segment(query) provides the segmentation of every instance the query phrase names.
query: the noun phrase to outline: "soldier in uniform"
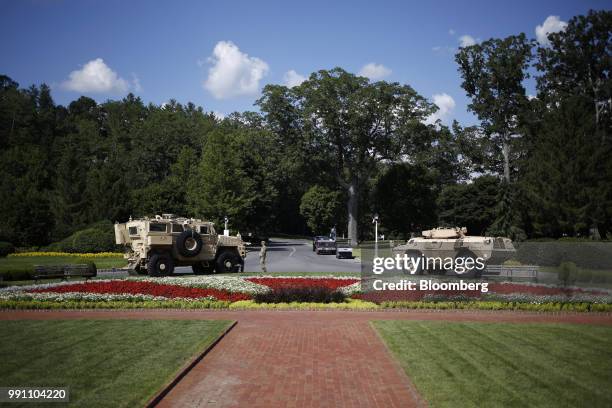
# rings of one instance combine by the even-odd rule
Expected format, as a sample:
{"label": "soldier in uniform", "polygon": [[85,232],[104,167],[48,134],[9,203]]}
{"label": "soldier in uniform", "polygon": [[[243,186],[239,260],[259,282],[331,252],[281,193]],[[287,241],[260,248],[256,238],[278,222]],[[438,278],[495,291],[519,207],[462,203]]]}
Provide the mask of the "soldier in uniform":
{"label": "soldier in uniform", "polygon": [[261,248],[259,256],[260,260],[260,265],[263,273],[267,273],[266,264],[266,257],[267,249],[265,241],[261,241]]}

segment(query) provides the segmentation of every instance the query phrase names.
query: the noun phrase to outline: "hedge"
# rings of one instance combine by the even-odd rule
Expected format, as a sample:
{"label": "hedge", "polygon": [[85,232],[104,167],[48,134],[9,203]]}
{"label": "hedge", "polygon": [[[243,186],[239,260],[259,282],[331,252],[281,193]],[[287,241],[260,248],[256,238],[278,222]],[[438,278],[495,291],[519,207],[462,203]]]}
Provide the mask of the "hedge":
{"label": "hedge", "polygon": [[15,247],[10,242],[0,241],[0,257],[4,257],[14,252],[15,252]]}
{"label": "hedge", "polygon": [[552,242],[524,242],[515,244],[517,251],[513,258],[524,264],[555,267],[565,262],[573,262],[577,267],[592,269],[612,269],[612,242],[585,242],[556,241]]}
{"label": "hedge", "polygon": [[350,299],[342,303],[257,303],[252,300],[237,301],[232,303],[224,301],[126,301],[66,301],[62,302],[35,300],[0,300],[0,309],[224,309],[247,310],[251,309],[268,310],[272,309],[289,310],[364,310],[387,309],[420,309],[443,310],[487,310],[498,311],[503,310],[545,312],[612,312],[612,304],[588,303],[559,303],[551,302],[538,304],[532,303],[487,301],[430,302],[424,301],[410,301],[384,302],[379,305],[374,303],[355,299]]}
{"label": "hedge", "polygon": [[58,242],[51,244],[45,250],[49,251],[76,253],[116,252],[118,247],[115,243],[114,226],[110,221],[103,221],[98,223],[93,224],[82,230],[77,231],[68,237]]}
{"label": "hedge", "polygon": [[141,301],[137,302],[131,301],[65,301],[61,302],[55,301],[27,300],[0,300],[0,309],[142,309],[224,309],[229,308],[230,302],[205,300],[199,301]]}
{"label": "hedge", "polygon": [[398,309],[427,309],[450,310],[460,310],[464,309],[473,310],[509,310],[522,311],[555,312],[562,311],[571,312],[612,312],[612,304],[588,303],[551,302],[539,303],[510,302],[494,301],[460,301],[454,302],[450,301],[442,302],[412,301],[395,301],[393,302],[383,302],[379,305],[383,308]]}

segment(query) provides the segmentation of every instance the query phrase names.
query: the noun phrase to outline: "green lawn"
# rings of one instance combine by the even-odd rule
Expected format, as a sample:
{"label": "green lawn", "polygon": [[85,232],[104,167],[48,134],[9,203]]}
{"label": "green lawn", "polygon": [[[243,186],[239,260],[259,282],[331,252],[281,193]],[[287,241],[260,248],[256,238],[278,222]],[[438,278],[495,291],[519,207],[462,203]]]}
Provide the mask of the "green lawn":
{"label": "green lawn", "polygon": [[415,385],[421,395],[434,407],[558,407],[563,406],[612,407],[612,327],[558,324],[504,324],[398,321],[375,321],[374,325]]}
{"label": "green lawn", "polygon": [[[70,387],[70,405],[81,407],[128,407],[141,406],[163,386],[189,360],[213,341],[231,322],[224,321],[168,320],[53,320],[49,321],[0,321],[0,330],[2,337],[0,344],[0,359],[2,366],[0,373],[0,383],[3,387],[24,386]],[[33,405],[25,402],[23,407]]]}
{"label": "green lawn", "polygon": [[98,269],[114,268],[112,267],[120,268],[127,265],[126,260],[122,257],[83,258],[76,256],[62,256],[58,257],[50,256],[35,256],[15,257],[8,257],[0,258],[0,274],[33,272],[34,265],[54,265],[77,264],[90,262],[94,262]]}

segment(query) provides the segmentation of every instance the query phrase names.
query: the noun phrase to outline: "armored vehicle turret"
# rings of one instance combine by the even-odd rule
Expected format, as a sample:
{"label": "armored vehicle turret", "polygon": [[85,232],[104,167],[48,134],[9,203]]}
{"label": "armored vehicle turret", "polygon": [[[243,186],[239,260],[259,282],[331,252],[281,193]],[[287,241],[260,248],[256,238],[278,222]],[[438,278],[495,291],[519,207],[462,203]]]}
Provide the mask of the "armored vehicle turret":
{"label": "armored vehicle turret", "polygon": [[237,272],[243,268],[246,251],[245,245],[240,236],[227,236],[217,234],[212,222],[192,218],[178,217],[171,214],[164,214],[152,218],[146,217],[115,224],[115,236],[116,244],[126,246],[125,257],[128,261],[128,268],[131,273],[147,274],[151,276],[165,276],[173,274],[175,266],[191,266],[194,274]]}

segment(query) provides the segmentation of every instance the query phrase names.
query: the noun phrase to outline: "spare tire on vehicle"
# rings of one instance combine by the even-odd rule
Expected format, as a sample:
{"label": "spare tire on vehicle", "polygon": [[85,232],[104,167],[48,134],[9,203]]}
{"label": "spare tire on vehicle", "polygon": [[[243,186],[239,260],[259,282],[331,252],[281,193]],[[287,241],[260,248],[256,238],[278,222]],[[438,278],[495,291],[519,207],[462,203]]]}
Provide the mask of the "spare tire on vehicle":
{"label": "spare tire on vehicle", "polygon": [[193,230],[189,229],[182,232],[177,238],[175,244],[178,252],[182,255],[186,257],[193,257],[197,255],[201,251],[203,243],[200,234]]}

